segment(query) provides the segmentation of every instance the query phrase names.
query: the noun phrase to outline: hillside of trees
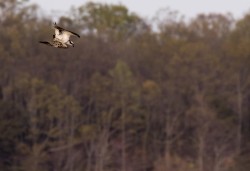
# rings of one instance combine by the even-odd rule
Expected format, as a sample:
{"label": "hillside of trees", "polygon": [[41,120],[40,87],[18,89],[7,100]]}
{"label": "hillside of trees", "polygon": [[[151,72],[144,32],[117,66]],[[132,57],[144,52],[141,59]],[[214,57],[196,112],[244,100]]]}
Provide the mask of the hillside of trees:
{"label": "hillside of trees", "polygon": [[174,12],[167,10],[161,12],[166,16],[157,18],[157,32],[154,25],[121,5],[112,5],[96,3],[87,3],[69,10],[69,15],[60,17],[56,22],[61,26],[81,34],[81,38],[72,38],[76,47],[64,50],[50,47],[37,43],[42,40],[50,40],[53,34],[52,25],[54,21],[49,17],[42,14],[40,7],[16,0],[0,0],[0,7],[0,163],[0,171],[250,171],[250,13],[237,20],[230,14],[201,14],[187,21]]}

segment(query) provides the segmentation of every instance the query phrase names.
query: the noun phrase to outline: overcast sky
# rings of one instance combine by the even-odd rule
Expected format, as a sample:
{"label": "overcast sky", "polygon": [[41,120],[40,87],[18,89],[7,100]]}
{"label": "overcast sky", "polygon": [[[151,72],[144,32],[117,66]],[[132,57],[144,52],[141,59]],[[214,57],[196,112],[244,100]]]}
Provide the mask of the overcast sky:
{"label": "overcast sky", "polygon": [[225,13],[229,12],[233,14],[233,16],[237,18],[242,17],[246,13],[250,11],[250,0],[28,0],[32,3],[36,3],[46,12],[56,11],[61,12],[68,11],[72,5],[76,7],[90,1],[95,2],[100,2],[116,4],[122,4],[126,6],[129,10],[138,14],[142,17],[152,18],[156,13],[159,9],[168,7],[172,10],[177,10],[181,14],[188,18],[191,18],[195,16],[199,13],[208,13],[212,12],[221,13]]}

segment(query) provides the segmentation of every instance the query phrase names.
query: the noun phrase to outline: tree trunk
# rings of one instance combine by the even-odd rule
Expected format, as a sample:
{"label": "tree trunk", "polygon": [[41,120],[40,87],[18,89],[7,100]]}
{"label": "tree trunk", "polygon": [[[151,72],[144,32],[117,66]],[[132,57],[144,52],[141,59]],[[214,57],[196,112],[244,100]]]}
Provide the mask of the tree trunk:
{"label": "tree trunk", "polygon": [[198,141],[199,141],[198,144],[198,169],[199,171],[203,171],[204,167],[204,159],[203,161],[204,157],[204,136],[202,135],[200,135]]}
{"label": "tree trunk", "polygon": [[243,114],[242,109],[243,97],[242,92],[241,79],[239,74],[237,82],[237,105],[238,121],[237,138],[237,153],[239,154],[241,150],[242,133],[242,116]]}
{"label": "tree trunk", "polygon": [[122,124],[122,169],[120,170],[125,171],[126,171],[126,130],[124,129],[126,129],[125,125],[126,127],[125,122],[126,124],[125,117],[126,113],[125,112],[125,106],[123,96],[121,100],[122,106],[122,122],[121,120]]}

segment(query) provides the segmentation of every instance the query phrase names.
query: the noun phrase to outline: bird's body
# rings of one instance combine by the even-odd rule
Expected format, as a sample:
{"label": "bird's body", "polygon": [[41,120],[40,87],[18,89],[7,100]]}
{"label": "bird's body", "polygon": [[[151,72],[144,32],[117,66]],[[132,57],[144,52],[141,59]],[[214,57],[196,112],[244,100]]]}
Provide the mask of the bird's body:
{"label": "bird's body", "polygon": [[75,47],[74,46],[73,40],[72,42],[70,39],[70,37],[71,35],[76,36],[79,38],[80,38],[80,35],[76,33],[65,29],[58,26],[56,25],[58,24],[54,23],[55,34],[53,36],[54,40],[62,42],[63,44],[67,44],[67,45]]}
{"label": "bird's body", "polygon": [[72,35],[76,36],[80,38],[80,35],[71,31],[67,30],[56,25],[56,23],[54,23],[55,34],[53,36],[53,40],[51,42],[45,41],[40,41],[40,43],[41,43],[58,48],[67,48],[71,46],[75,47],[74,46],[74,42],[69,39],[71,35]]}

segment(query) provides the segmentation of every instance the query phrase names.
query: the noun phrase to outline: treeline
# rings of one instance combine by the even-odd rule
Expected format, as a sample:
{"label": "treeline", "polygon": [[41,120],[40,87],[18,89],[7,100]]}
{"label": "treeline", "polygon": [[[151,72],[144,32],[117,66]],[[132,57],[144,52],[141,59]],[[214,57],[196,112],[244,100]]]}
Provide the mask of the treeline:
{"label": "treeline", "polygon": [[38,6],[15,0],[0,1],[0,159],[0,170],[7,171],[147,171],[248,171],[250,167],[250,32],[250,14],[246,14],[242,19],[236,20],[230,15],[216,14],[202,15],[185,22],[179,15],[168,10],[164,11],[165,17],[158,21],[158,31],[152,29],[155,25],[147,22],[136,14],[130,12],[125,6],[88,3],[70,10],[68,16],[61,16],[57,24],[81,34],[81,39],[73,39],[76,46],[67,50],[53,48],[37,43],[41,40],[50,40],[53,34],[51,18],[44,16]]}

